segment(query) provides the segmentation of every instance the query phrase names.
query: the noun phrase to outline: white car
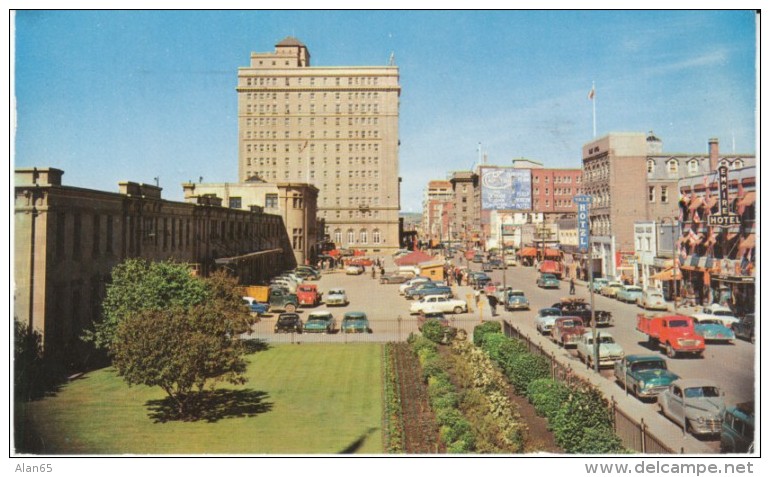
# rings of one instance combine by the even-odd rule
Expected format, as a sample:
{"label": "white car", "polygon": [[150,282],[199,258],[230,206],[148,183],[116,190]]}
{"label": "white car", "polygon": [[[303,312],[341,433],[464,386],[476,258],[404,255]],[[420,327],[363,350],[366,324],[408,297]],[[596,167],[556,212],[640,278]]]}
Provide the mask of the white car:
{"label": "white car", "polygon": [[399,294],[404,295],[407,288],[417,284],[427,282],[432,280],[426,277],[419,276],[411,279],[404,283],[399,286]]}
{"label": "white car", "polygon": [[[597,331],[597,338],[596,340],[599,344],[599,367],[613,367],[616,361],[621,360],[625,354],[622,348],[614,339],[611,334],[605,331]],[[577,343],[576,347],[578,358],[590,367],[593,367],[596,351],[594,343],[592,331],[587,331],[582,335]]]}
{"label": "white car", "polygon": [[702,312],[700,313],[693,314],[694,317],[701,318],[715,318],[721,321],[726,327],[731,328],[734,323],[738,323],[740,321],[738,317],[736,317],[729,307],[717,304],[712,304],[704,307]]}
{"label": "white car", "polygon": [[468,308],[467,303],[463,300],[450,298],[440,295],[428,295],[413,303],[410,308],[410,313],[412,314],[437,312],[458,314],[467,312]]}
{"label": "white car", "polygon": [[296,293],[296,291],[298,284],[291,279],[281,278],[277,278],[270,281],[270,285],[274,285],[288,289],[290,293]]}
{"label": "white car", "polygon": [[325,294],[324,303],[328,306],[347,306],[349,302],[348,298],[344,289],[340,288],[332,288]]}
{"label": "white car", "polygon": [[550,336],[553,327],[556,319],[562,315],[560,308],[550,308],[544,308],[539,310],[535,318],[535,324],[536,328],[541,334]]}
{"label": "white car", "polygon": [[653,288],[648,288],[643,291],[641,297],[637,299],[637,305],[645,309],[662,310],[667,310],[668,306],[661,290]]}

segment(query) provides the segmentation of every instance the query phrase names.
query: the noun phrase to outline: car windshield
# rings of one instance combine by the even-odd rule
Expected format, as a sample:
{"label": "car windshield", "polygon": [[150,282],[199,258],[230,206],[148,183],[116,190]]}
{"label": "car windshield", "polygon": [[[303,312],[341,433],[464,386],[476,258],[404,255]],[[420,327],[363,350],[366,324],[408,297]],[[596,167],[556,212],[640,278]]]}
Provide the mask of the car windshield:
{"label": "car windshield", "polygon": [[609,336],[600,336],[599,339],[599,343],[602,344],[611,344],[615,343],[613,337]]}
{"label": "car windshield", "polygon": [[540,315],[543,316],[559,316],[561,315],[561,311],[557,309],[553,308],[551,309],[546,309],[540,310]]}
{"label": "car windshield", "polygon": [[329,316],[310,316],[309,319],[309,321],[328,321],[332,318]]}
{"label": "car windshield", "polygon": [[699,321],[698,319],[698,324],[703,325],[722,325],[721,321],[714,319],[700,319]]}
{"label": "car windshield", "polygon": [[561,321],[561,327],[564,328],[571,328],[576,326],[575,322],[571,320]]}
{"label": "car windshield", "polygon": [[658,369],[662,370],[666,370],[667,368],[665,361],[659,360],[652,360],[648,361],[642,361],[631,365],[631,369],[634,371],[653,370]]}
{"label": "car windshield", "polygon": [[648,298],[663,298],[663,295],[660,293],[648,293]]}
{"label": "car windshield", "polygon": [[724,310],[715,310],[713,313],[713,315],[718,316],[732,316],[732,312]]}
{"label": "car windshield", "polygon": [[671,320],[668,326],[671,328],[688,327],[689,323],[687,320]]}
{"label": "car windshield", "polygon": [[345,293],[344,290],[338,289],[333,289],[329,291],[329,294],[343,294]]}
{"label": "car windshield", "polygon": [[511,291],[510,294],[510,296],[515,297],[523,297],[525,296],[523,292],[519,291]]}
{"label": "car windshield", "polygon": [[720,392],[718,388],[714,386],[698,386],[700,387],[685,388],[685,398],[699,398],[704,397],[708,398],[720,396]]}
{"label": "car windshield", "polygon": [[279,317],[279,322],[282,323],[291,323],[296,321],[297,319],[297,317],[293,316],[282,316],[284,317]]}

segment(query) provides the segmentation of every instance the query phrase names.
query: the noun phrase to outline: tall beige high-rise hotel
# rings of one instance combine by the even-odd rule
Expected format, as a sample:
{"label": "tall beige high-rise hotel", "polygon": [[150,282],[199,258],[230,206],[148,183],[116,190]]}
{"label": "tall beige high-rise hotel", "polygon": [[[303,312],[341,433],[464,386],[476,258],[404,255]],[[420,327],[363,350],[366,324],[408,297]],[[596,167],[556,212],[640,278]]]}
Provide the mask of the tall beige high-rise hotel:
{"label": "tall beige high-rise hotel", "polygon": [[400,182],[398,161],[399,147],[398,129],[400,88],[398,66],[310,67],[310,54],[306,46],[294,37],[288,37],[277,44],[273,53],[252,53],[249,67],[240,67],[238,72],[239,180],[243,182],[256,177],[268,182],[306,182],[318,187],[318,216],[325,221],[325,233],[337,246],[374,250],[396,249],[399,245]]}

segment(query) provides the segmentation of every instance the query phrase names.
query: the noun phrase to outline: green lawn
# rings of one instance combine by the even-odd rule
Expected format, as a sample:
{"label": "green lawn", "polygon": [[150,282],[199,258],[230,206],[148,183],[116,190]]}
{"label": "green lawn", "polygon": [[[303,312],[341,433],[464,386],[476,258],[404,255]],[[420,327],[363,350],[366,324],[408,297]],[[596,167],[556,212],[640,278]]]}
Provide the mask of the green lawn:
{"label": "green lawn", "polygon": [[[22,436],[17,442],[17,452],[56,454],[333,454],[344,452],[363,454],[382,453],[382,421],[381,344],[356,344],[336,345],[307,343],[299,345],[277,345],[249,356],[248,381],[244,386],[219,385],[224,391],[206,420],[191,422],[157,420],[157,403],[166,397],[160,389],[141,386],[128,387],[112,368],[95,371],[67,385],[55,396],[34,402],[17,405],[20,417],[15,423]],[[22,448],[18,441],[25,442],[31,447]]]}

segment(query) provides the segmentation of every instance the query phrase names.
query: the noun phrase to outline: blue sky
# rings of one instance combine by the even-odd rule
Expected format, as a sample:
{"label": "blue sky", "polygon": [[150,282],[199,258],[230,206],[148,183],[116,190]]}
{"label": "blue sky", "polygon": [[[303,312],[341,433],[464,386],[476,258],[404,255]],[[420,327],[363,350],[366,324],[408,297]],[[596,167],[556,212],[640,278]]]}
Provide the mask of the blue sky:
{"label": "blue sky", "polygon": [[237,67],[248,65],[250,52],[270,52],[285,36],[294,35],[310,49],[312,66],[386,65],[392,51],[401,74],[400,163],[403,211],[418,212],[427,180],[445,178],[450,171],[470,169],[478,159],[479,143],[490,164],[509,165],[512,158],[526,157],[549,167],[580,167],[581,146],[592,139],[592,112],[588,92],[596,82],[597,137],[616,131],[653,132],[664,141],[664,152],[706,153],[710,137],[719,137],[721,151],[756,152],[756,25],[753,11],[295,11],[23,11],[15,16],[15,81],[16,119],[15,166],[49,166],[65,169],[64,184],[111,191],[123,180],[151,183],[158,177],[166,199],[182,200],[181,183],[201,177],[208,182],[237,181]]}

